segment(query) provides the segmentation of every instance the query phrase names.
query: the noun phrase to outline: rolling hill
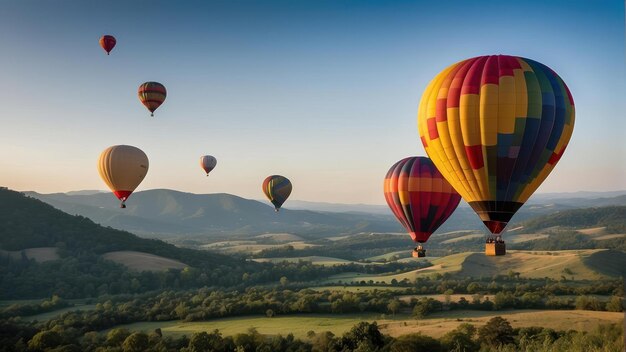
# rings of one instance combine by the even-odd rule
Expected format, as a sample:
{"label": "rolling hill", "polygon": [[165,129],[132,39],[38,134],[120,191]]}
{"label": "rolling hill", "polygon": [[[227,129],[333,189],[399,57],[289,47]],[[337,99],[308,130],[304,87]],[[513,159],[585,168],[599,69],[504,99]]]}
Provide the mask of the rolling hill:
{"label": "rolling hill", "polygon": [[44,247],[61,247],[63,252],[78,253],[87,252],[100,255],[108,252],[119,251],[137,251],[185,262],[190,265],[207,266],[229,263],[235,264],[239,261],[227,256],[182,248],[158,240],[144,239],[127,232],[101,226],[84,217],[67,214],[41,201],[7,189],[0,189],[0,249],[7,251],[20,251],[28,249]]}
{"label": "rolling hill", "polygon": [[[238,259],[217,253],[177,247],[159,240],[141,238],[128,232],[100,226],[87,218],[67,214],[41,201],[4,188],[0,188],[0,271],[2,275],[0,282],[0,299],[16,299],[49,297],[54,294],[67,298],[93,297],[104,294],[137,293],[170,288],[194,288],[206,285],[233,287],[240,285],[242,274],[246,272],[253,273],[268,265]],[[249,275],[256,281],[272,280],[271,278]]]}
{"label": "rolling hill", "polygon": [[[289,200],[279,214],[275,214],[270,206],[264,202],[242,198],[231,194],[193,194],[164,189],[156,189],[135,193],[129,202],[127,209],[119,209],[117,200],[107,192],[87,191],[47,194],[25,192],[30,196],[48,203],[68,213],[85,216],[102,225],[132,232],[145,237],[202,237],[221,238],[237,236],[242,240],[251,235],[285,232],[313,238],[319,238],[364,232],[402,232],[402,228],[385,205],[343,204],[312,202]],[[512,219],[510,226],[514,227],[530,219],[572,209],[606,206],[626,206],[626,195],[621,192],[594,193],[584,193],[535,195]],[[484,226],[469,206],[462,201],[459,207],[438,232],[442,233],[459,230],[477,230],[484,233]]]}
{"label": "rolling hill", "polygon": [[335,235],[339,233],[355,233],[365,231],[398,231],[402,228],[391,215],[338,213],[283,209],[277,215],[270,205],[228,194],[194,194],[162,189],[136,192],[127,204],[128,209],[119,209],[117,200],[108,193],[84,194],[71,195],[60,193],[45,195],[27,191],[29,196],[42,200],[67,213],[85,216],[100,224],[129,231],[144,236],[148,236],[211,235],[215,236],[263,234],[270,232],[287,232],[302,235]]}
{"label": "rolling hill", "polygon": [[556,279],[565,278],[579,280],[599,280],[605,278],[616,278],[626,276],[626,253],[621,251],[605,250],[593,250],[555,251],[546,252],[510,251],[504,257],[489,257],[481,253],[465,252],[439,258],[429,258],[434,266],[402,273],[389,275],[372,275],[357,273],[348,273],[335,275],[324,282],[329,283],[347,283],[365,281],[369,281],[389,283],[394,279],[400,281],[407,279],[411,281],[418,277],[426,275],[449,273],[458,278],[473,277],[491,277],[498,274],[502,275],[511,271],[520,273],[520,277],[533,278],[542,278],[546,277]]}

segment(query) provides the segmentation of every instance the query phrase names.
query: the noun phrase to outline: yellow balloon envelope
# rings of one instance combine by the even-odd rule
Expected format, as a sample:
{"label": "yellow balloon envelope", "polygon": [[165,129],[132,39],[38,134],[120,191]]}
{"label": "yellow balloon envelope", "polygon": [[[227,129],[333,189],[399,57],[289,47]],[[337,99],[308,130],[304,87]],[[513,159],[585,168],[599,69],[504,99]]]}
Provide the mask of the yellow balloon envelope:
{"label": "yellow balloon envelope", "polygon": [[493,234],[500,234],[510,219],[546,178],[563,154],[573,132],[575,111],[572,96],[564,81],[552,70],[539,62],[519,57],[498,55],[477,57],[459,62],[445,69],[432,80],[423,94],[418,110],[418,124],[420,137],[427,153],[442,174],[470,205]]}
{"label": "yellow balloon envelope", "polygon": [[136,147],[125,145],[116,145],[106,149],[101,153],[98,164],[98,169],[101,177],[114,194],[121,202],[121,207],[125,209],[125,202],[131,194],[143,180],[148,172],[149,164],[148,158],[144,152]]}

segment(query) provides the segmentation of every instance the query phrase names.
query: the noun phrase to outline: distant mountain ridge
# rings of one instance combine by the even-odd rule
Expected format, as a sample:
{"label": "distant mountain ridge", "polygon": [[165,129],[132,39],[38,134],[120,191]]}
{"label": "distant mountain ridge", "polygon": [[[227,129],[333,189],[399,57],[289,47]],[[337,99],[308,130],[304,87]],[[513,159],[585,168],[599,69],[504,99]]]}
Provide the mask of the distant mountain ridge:
{"label": "distant mountain ridge", "polygon": [[[194,194],[165,189],[155,189],[135,193],[128,203],[128,209],[119,209],[117,200],[109,193],[94,191],[66,193],[42,194],[34,192],[24,192],[29,196],[42,200],[70,214],[78,214],[89,218],[102,225],[129,231],[147,237],[185,237],[208,236],[217,237],[257,235],[267,233],[285,232],[312,237],[324,237],[363,232],[405,232],[385,205],[343,204],[289,200],[278,215],[268,203],[224,193],[208,194]],[[626,191],[598,193],[606,197],[593,198],[596,192],[575,193],[576,198],[562,197],[558,194],[533,196],[512,219],[510,227],[532,218],[570,209],[626,205]],[[436,232],[440,233],[458,230],[471,230],[486,231],[476,215],[463,200],[451,218]]]}
{"label": "distant mountain ridge", "polygon": [[291,232],[299,234],[321,235],[367,231],[381,232],[388,231],[401,231],[401,227],[391,215],[360,214],[338,213],[283,209],[277,214],[270,205],[224,193],[212,194],[195,194],[163,189],[136,192],[127,203],[127,209],[119,209],[117,200],[107,192],[87,195],[69,195],[64,193],[44,194],[25,192],[29,196],[42,200],[70,214],[77,214],[87,217],[100,224],[133,232],[138,234],[158,237],[162,235],[236,235],[259,234],[274,232]]}

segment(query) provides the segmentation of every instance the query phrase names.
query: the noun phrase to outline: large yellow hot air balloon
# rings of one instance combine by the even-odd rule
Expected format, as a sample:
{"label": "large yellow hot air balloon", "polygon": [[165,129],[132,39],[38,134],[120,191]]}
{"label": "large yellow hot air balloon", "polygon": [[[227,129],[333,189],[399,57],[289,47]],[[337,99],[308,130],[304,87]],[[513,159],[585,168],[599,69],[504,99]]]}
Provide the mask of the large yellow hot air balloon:
{"label": "large yellow hot air balloon", "polygon": [[98,164],[98,169],[101,177],[114,194],[121,202],[120,208],[125,208],[125,202],[131,194],[142,181],[148,172],[149,162],[145,153],[141,150],[133,146],[123,145],[116,145],[106,149],[101,153]]}
{"label": "large yellow hot air balloon", "polygon": [[499,236],[511,218],[547,177],[563,154],[573,132],[575,111],[572,96],[564,82],[553,70],[538,62],[520,57],[497,55],[471,58],[449,66],[434,78],[423,93],[418,112],[418,124],[420,137],[427,153],[442,174],[476,212],[493,235]]}

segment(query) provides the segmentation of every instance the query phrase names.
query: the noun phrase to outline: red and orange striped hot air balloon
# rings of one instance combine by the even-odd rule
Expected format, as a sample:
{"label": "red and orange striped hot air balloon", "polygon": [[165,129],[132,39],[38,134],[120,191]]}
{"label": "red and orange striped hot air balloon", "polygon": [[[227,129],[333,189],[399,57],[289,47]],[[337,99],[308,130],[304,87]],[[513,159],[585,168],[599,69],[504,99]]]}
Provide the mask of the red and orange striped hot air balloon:
{"label": "red and orange striped hot air balloon", "polygon": [[151,116],[154,116],[154,112],[164,101],[166,97],[167,93],[166,89],[161,83],[155,82],[145,82],[139,86],[138,92],[138,96],[143,105],[151,112]]}
{"label": "red and orange striped hot air balloon", "polygon": [[109,54],[115,46],[116,44],[116,38],[111,35],[104,35],[99,40],[99,44],[106,52],[108,56]]}
{"label": "red and orange striped hot air balloon", "polygon": [[[389,170],[384,181],[384,194],[388,205],[401,224],[405,227],[413,241],[421,244],[427,241],[432,234],[450,217],[459,204],[461,197],[443,177],[429,158],[425,157],[408,157],[397,162]],[[425,256],[425,252],[420,245],[413,251],[413,256]]]}

